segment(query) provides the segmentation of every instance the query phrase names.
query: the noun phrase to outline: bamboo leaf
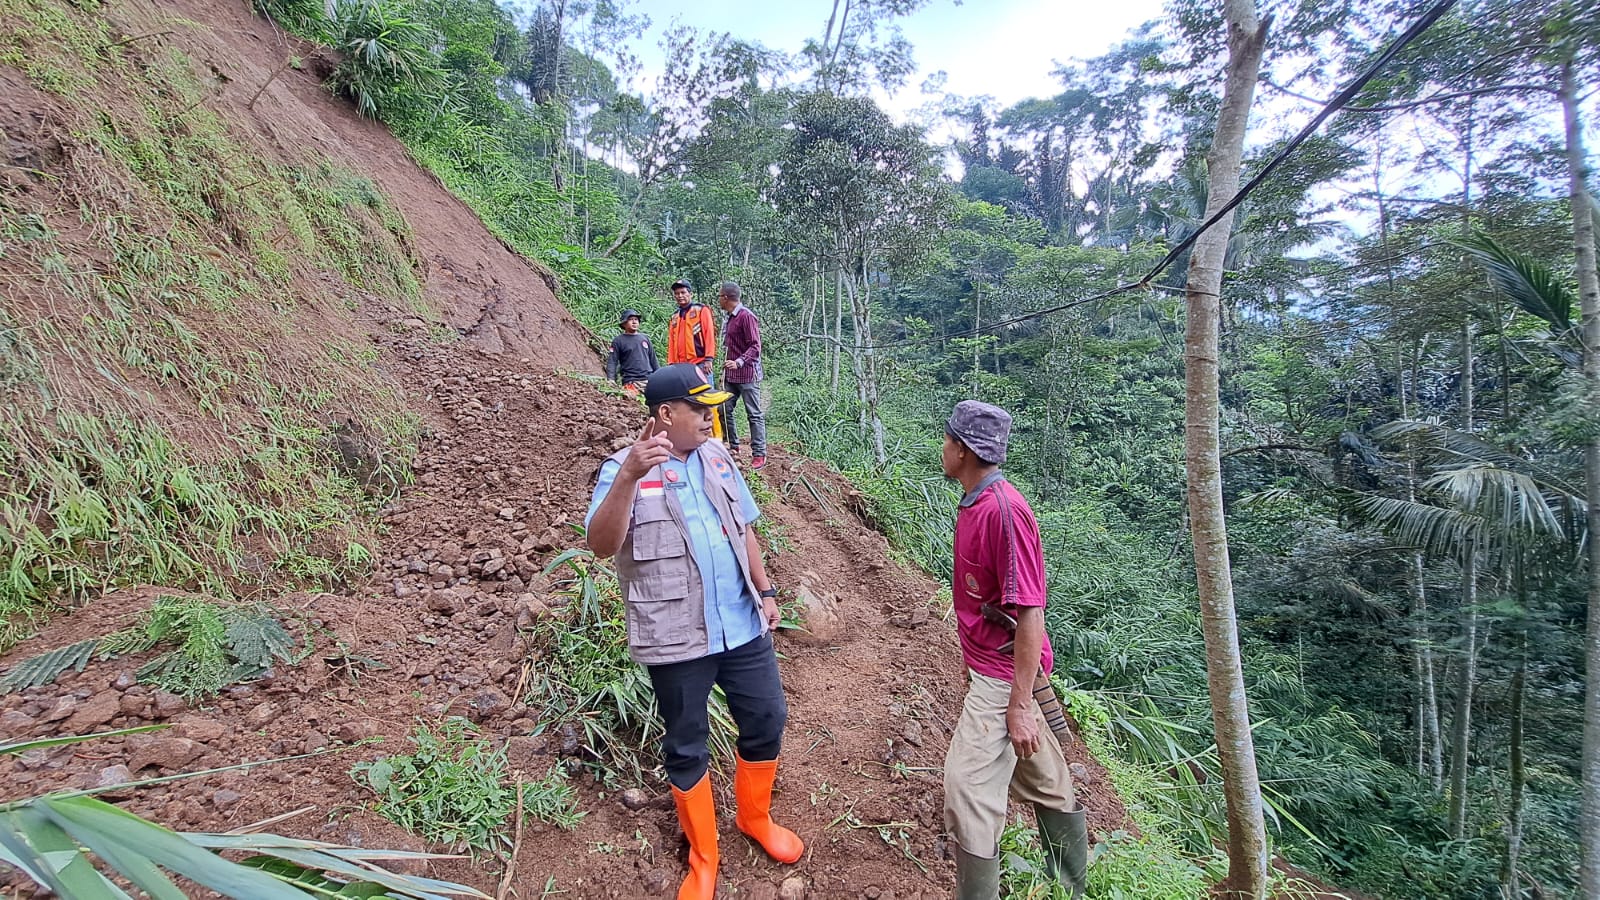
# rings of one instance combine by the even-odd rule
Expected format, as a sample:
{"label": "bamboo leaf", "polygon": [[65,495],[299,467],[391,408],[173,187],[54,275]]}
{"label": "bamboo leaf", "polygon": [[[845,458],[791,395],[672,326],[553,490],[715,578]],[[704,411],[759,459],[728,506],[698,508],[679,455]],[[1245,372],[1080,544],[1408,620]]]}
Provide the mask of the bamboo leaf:
{"label": "bamboo leaf", "polygon": [[87,797],[47,798],[36,801],[51,810],[57,820],[69,823],[80,831],[93,831],[131,853],[140,855],[163,867],[227,896],[255,900],[304,900],[308,895],[260,871],[236,865],[194,844],[175,833],[96,799]]}
{"label": "bamboo leaf", "polygon": [[171,726],[167,724],[153,724],[86,735],[74,735],[33,740],[0,746],[0,754],[20,754],[36,749],[73,744],[101,738],[122,736],[165,729]]}
{"label": "bamboo leaf", "polygon": [[29,805],[18,809],[13,820],[20,828],[22,837],[36,851],[40,860],[60,879],[57,893],[75,900],[128,900],[128,895],[95,869],[73,838],[35,806]]}
{"label": "bamboo leaf", "polygon": [[45,816],[49,816],[55,825],[69,833],[74,840],[89,849],[155,900],[185,900],[184,895],[148,858],[138,854],[130,854],[124,848],[97,831],[64,820],[47,804],[36,804]]}

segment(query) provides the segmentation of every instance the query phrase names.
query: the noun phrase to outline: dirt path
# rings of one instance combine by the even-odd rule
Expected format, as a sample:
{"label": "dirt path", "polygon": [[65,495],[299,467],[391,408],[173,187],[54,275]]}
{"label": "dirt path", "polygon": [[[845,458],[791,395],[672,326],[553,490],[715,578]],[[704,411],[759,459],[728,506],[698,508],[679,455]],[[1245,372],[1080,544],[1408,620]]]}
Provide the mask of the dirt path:
{"label": "dirt path", "polygon": [[[373,313],[372,334],[432,429],[417,461],[418,481],[387,509],[377,574],[338,593],[288,595],[276,602],[302,616],[317,648],[301,665],[235,688],[196,710],[134,683],[137,656],[93,665],[50,686],[0,697],[0,735],[11,738],[85,732],[155,722],[170,723],[168,731],[0,761],[0,792],[10,798],[132,774],[147,777],[331,749],[319,756],[144,788],[119,796],[129,809],[185,830],[222,830],[305,809],[276,827],[282,833],[375,846],[421,847],[421,842],[368,811],[372,797],[346,774],[354,763],[403,750],[414,723],[463,714],[508,747],[514,766],[540,773],[561,757],[560,739],[534,734],[538,713],[514,697],[528,649],[517,627],[544,606],[543,564],[575,541],[598,464],[636,423],[638,407],[580,382],[461,344],[439,346],[397,312]],[[764,512],[776,525],[771,567],[780,586],[808,588],[832,610],[811,618],[815,633],[783,632],[778,643],[791,710],[776,809],[811,845],[806,857],[793,868],[771,864],[723,818],[723,895],[776,898],[783,883],[807,896],[934,897],[947,895],[953,876],[940,832],[941,762],[962,691],[960,659],[951,624],[938,617],[938,583],[893,561],[884,540],[851,513],[848,486],[822,465],[777,450],[764,474],[776,500]],[[663,782],[646,785],[651,801],[633,812],[584,775],[575,778],[587,816],[574,833],[530,825],[518,862],[515,896],[539,897],[549,883],[573,897],[671,895],[683,870],[683,845]],[[153,599],[154,589],[108,594],[16,649],[2,664],[126,625]],[[1119,827],[1126,817],[1099,767],[1074,747],[1095,827]],[[432,872],[493,891],[501,864],[439,863]],[[349,670],[344,663],[365,656],[388,668]]]}

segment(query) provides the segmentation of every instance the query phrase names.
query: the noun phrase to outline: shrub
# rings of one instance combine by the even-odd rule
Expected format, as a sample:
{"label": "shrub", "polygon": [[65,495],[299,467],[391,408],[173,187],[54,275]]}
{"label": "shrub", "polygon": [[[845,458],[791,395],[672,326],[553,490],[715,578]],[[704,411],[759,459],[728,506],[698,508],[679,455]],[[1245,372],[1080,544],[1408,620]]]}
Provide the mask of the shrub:
{"label": "shrub", "polygon": [[498,848],[506,843],[504,827],[515,806],[515,790],[506,785],[507,765],[504,749],[492,750],[467,721],[459,718],[447,718],[436,733],[423,724],[411,737],[416,753],[386,757],[353,766],[350,775],[379,795],[378,812],[405,829],[437,843],[465,846],[475,853]]}
{"label": "shrub", "polygon": [[429,102],[441,100],[443,80],[431,28],[411,17],[408,8],[391,0],[367,0],[339,5],[332,29],[332,44],[344,56],[331,77],[332,87],[355,101],[362,115],[391,122],[407,118],[425,109]]}

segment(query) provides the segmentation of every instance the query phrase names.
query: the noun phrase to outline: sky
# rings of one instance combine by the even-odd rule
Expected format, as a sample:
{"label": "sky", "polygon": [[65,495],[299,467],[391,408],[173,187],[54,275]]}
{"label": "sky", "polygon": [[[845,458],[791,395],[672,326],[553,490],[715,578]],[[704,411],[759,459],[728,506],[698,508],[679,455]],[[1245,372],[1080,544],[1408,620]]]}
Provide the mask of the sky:
{"label": "sky", "polygon": [[[941,91],[970,97],[993,96],[1001,109],[1025,98],[1053,96],[1062,89],[1051,73],[1058,61],[1098,56],[1127,36],[1130,30],[1161,15],[1161,0],[967,0],[959,6],[952,0],[936,0],[901,22],[902,31],[911,44],[920,70],[895,97],[879,98],[890,112],[903,121],[931,98],[921,95],[919,85],[940,70],[949,76]],[[639,47],[645,84],[650,83],[661,64],[660,34],[675,21],[702,30],[723,31],[785,53],[796,54],[807,37],[821,37],[833,0],[790,0],[780,3],[739,0],[640,0],[632,8],[651,17],[652,27]]]}

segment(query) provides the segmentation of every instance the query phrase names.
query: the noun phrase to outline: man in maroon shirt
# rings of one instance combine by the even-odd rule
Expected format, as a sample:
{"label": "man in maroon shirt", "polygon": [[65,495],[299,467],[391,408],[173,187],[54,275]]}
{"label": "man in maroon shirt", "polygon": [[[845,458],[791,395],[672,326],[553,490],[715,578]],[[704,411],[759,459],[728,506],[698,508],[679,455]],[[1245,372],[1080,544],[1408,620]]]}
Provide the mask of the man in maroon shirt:
{"label": "man in maroon shirt", "polygon": [[[1043,620],[1047,594],[1038,524],[1027,502],[1002,474],[1011,423],[1010,415],[998,407],[968,399],[957,405],[947,424],[942,456],[944,475],[960,482],[966,493],[958,509],[954,543],[953,598],[964,662],[969,671],[969,688],[945,763],[945,821],[957,845],[957,900],[997,900],[1000,874],[999,841],[1005,822],[1008,794],[1033,805],[1046,852],[1047,872],[1077,898],[1084,890],[1088,850],[1085,811],[1077,805],[1062,748],[1047,727],[1033,693],[1036,678],[1047,678],[1054,661]],[[1014,634],[1005,623],[1008,616],[1016,622]]]}
{"label": "man in maroon shirt", "polygon": [[755,315],[742,303],[740,286],[733,281],[722,282],[719,292],[719,305],[727,315],[724,331],[725,354],[724,379],[726,389],[734,398],[724,405],[726,443],[737,457],[739,446],[739,439],[735,421],[736,406],[741,400],[744,404],[749,424],[752,455],[751,468],[762,469],[766,460],[765,408],[762,387],[763,376],[759,324]]}

